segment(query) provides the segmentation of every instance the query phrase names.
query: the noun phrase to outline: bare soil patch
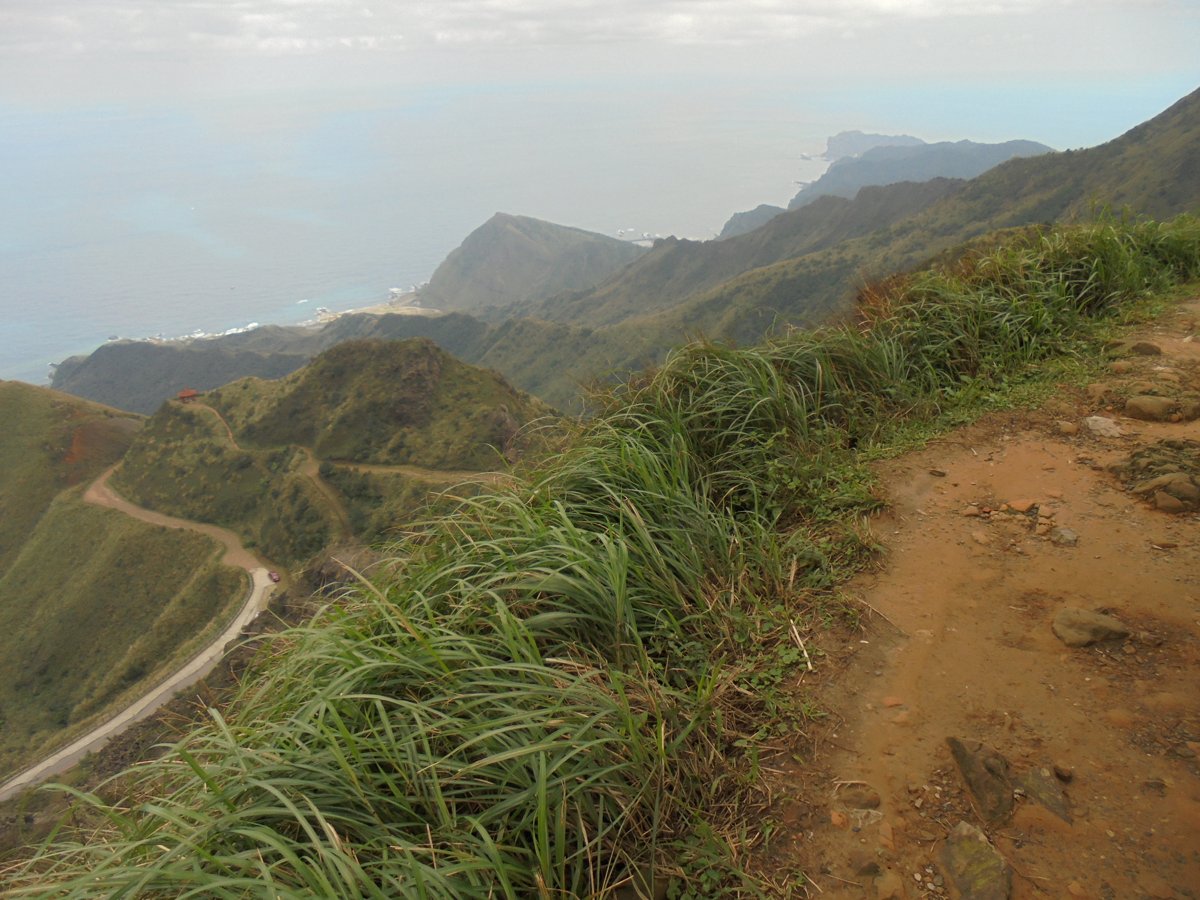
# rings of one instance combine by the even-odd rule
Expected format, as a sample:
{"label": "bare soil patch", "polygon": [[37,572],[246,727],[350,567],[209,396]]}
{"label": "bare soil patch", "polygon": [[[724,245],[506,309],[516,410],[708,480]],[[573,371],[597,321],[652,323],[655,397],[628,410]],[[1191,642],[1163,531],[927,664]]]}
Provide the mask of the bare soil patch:
{"label": "bare soil patch", "polygon": [[[812,762],[782,764],[778,794],[787,830],[771,842],[776,865],[806,872],[811,896],[833,897],[1200,898],[1200,518],[1192,505],[1155,501],[1155,491],[1134,493],[1128,462],[1162,441],[1200,441],[1200,421],[1187,421],[1190,402],[1200,390],[1199,300],[1177,309],[1126,346],[1103,380],[1085,390],[1066,390],[1039,411],[1000,413],[880,467],[889,509],[871,524],[887,553],[878,571],[857,579],[848,589],[867,609],[862,632],[828,637],[825,649],[840,670],[815,689],[818,703],[833,714],[813,733]],[[962,821],[978,828],[1009,873],[986,889],[961,889],[953,876],[952,837]],[[1130,633],[1078,648],[1066,645],[1051,626],[1064,607],[1108,614]],[[988,798],[969,791],[947,739],[980,746],[982,771],[1012,810],[989,821]],[[1127,402],[1145,396],[1162,396],[1161,421],[1135,417],[1154,406]],[[1120,433],[1088,424],[1094,415],[1111,421]]]}

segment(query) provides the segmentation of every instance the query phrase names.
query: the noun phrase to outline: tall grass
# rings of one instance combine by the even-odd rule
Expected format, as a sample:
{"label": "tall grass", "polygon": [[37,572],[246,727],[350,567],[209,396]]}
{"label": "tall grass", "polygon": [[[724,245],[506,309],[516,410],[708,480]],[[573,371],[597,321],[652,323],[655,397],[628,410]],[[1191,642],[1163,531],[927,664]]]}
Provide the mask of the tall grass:
{"label": "tall grass", "polygon": [[[855,454],[900,421],[953,408],[1033,362],[1082,349],[1096,321],[1132,298],[1200,274],[1200,223],[1187,217],[1168,224],[1120,222],[1023,234],[948,266],[892,280],[866,295],[857,321],[815,332],[799,332],[744,351],[698,343],[678,350],[663,366],[600,398],[600,414],[580,427],[570,446],[515,488],[473,498],[396,546],[393,561],[306,627],[284,634],[265,653],[225,718],[216,714],[164,758],[105,788],[116,803],[82,796],[79,814],[91,830],[66,831],[11,875],[13,895],[124,896],[550,897],[603,895],[622,884],[646,885],[666,874],[685,897],[699,834],[715,845],[739,831],[754,836],[755,756],[773,730],[789,729],[796,714],[775,690],[794,626],[865,551],[850,523],[874,504]],[[731,859],[705,889],[749,890]],[[699,854],[717,868],[710,845]]]}

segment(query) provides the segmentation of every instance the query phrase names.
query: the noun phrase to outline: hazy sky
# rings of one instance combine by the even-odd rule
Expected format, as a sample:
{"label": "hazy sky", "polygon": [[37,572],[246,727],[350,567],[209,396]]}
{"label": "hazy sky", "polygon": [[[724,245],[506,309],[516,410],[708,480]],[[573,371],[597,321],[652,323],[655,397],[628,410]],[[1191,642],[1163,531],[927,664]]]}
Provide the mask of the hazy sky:
{"label": "hazy sky", "polygon": [[764,202],[786,204],[799,182],[819,175],[825,136],[850,129],[913,134],[928,140],[1037,140],[1060,149],[1098,145],[1156,114],[1200,85],[1200,0],[691,0],[93,0],[0,0],[0,375],[39,378],[47,365],[116,335],[175,334],[297,319],[318,305],[345,308],[382,299],[389,287],[423,281],[465,235],[499,210],[599,231],[713,237],[730,214]]}
{"label": "hazy sky", "polygon": [[927,137],[1029,137],[1059,146],[1079,146],[1103,140],[1155,113],[1200,82],[1200,4],[1193,0],[601,0],[446,0],[387,3],[353,0],[0,0],[0,100],[25,105],[195,101],[292,89],[311,91],[313,103],[337,104],[353,93],[365,99],[390,88],[430,84],[463,90],[535,91],[540,84],[606,83],[623,90],[713,85],[771,92],[781,111],[806,116],[828,115],[838,127],[858,118],[862,127],[905,127]]}

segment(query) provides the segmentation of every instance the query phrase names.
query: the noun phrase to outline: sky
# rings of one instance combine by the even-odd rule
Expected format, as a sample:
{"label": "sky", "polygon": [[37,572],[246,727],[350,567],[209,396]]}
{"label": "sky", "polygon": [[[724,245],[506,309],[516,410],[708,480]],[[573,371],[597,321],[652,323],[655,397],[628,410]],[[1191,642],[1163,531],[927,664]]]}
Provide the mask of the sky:
{"label": "sky", "polygon": [[870,118],[880,129],[904,123],[928,138],[1018,136],[1062,146],[1084,146],[1113,136],[1195,87],[1200,71],[1195,50],[1200,36],[1200,4],[1193,0],[681,0],[443,0],[382,3],[356,0],[0,0],[0,99],[11,104],[183,103],[305,90],[313,103],[367,102],[383,90],[422,85],[462,91],[527,91],[540,85],[601,84],[625,91],[651,86],[737,88],[773,94],[796,115]]}

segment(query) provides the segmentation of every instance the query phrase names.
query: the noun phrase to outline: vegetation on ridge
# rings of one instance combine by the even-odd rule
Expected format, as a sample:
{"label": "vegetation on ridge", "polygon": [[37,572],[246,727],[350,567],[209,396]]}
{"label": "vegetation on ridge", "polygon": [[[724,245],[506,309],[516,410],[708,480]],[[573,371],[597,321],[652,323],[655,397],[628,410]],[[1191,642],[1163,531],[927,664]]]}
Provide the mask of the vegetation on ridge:
{"label": "vegetation on ridge", "polygon": [[0,729],[0,780],[33,760],[102,711],[145,690],[145,679],[163,675],[181,650],[202,645],[210,626],[244,598],[247,585],[244,573],[219,564],[220,546],[202,535],[148,525],[121,513],[82,502],[80,488],[59,495],[39,522],[15,560],[0,575]]}
{"label": "vegetation on ridge", "polygon": [[[465,472],[497,469],[518,456],[523,446],[522,428],[550,411],[544,404],[511,388],[498,374],[459,362],[425,338],[406,341],[347,341],[327,350],[297,372],[276,381],[244,378],[189,404],[170,402],[151,417],[114,478],[118,489],[140,504],[169,514],[226,526],[279,565],[299,565],[338,540],[377,540],[388,526],[381,515],[409,513],[425,503],[431,492],[462,482]],[[358,464],[387,471],[358,472],[350,467]],[[423,467],[422,478],[414,478],[408,468]]]}
{"label": "vegetation on ridge", "polygon": [[864,296],[860,321],[846,327],[794,334],[748,351],[696,344],[675,352],[661,369],[616,390],[563,454],[530,473],[527,485],[474,499],[394,549],[394,561],[308,626],[278,637],[230,710],[187,738],[174,752],[105,789],[115,803],[82,796],[82,831],[62,834],[9,876],[12,896],[182,895],[511,897],[603,894],[618,884],[670,877],[673,897],[756,889],[727,848],[763,839],[760,754],[801,725],[804,711],[779,685],[800,653],[791,635],[839,611],[829,588],[868,553],[856,519],[874,505],[861,459],[884,446],[898,424],[971,408],[1036,362],[1079,351],[1100,322],[1131,300],[1200,274],[1200,221],[1183,217],[1169,224],[1109,222],[1087,227],[1022,232],[951,266],[895,280]]}

